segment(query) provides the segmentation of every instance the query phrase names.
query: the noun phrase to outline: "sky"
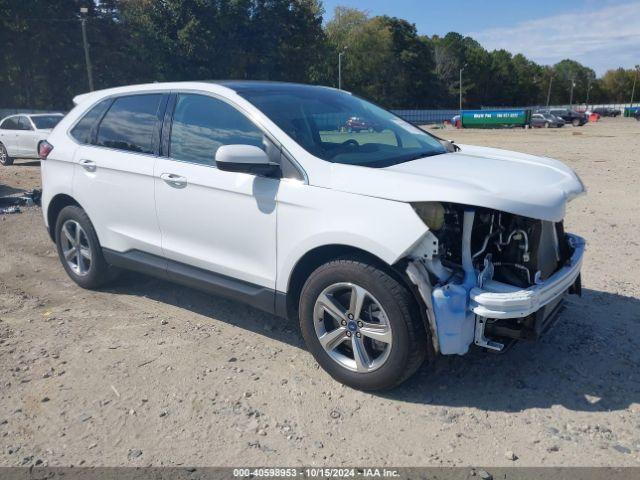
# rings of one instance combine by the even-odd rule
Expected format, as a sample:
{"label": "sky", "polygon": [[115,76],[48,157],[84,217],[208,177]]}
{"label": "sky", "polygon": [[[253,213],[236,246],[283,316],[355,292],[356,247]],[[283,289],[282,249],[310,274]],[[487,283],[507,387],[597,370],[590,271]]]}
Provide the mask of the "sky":
{"label": "sky", "polygon": [[640,0],[456,0],[452,1],[414,0],[323,0],[326,21],[332,17],[335,6],[348,6],[367,11],[371,15],[386,15],[399,17],[415,23],[419,34],[430,35],[443,35],[452,30],[473,37],[489,50],[503,48],[513,53],[521,53],[540,64],[552,64],[566,58],[574,59],[594,69],[599,76],[607,70],[620,67],[631,68],[640,62]]}

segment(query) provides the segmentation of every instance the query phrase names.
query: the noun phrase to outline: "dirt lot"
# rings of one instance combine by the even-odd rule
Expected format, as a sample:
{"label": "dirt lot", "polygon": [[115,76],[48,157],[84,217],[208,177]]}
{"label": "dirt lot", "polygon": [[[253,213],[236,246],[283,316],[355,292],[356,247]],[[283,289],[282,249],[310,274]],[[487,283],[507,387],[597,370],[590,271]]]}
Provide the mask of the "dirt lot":
{"label": "dirt lot", "polygon": [[[583,274],[584,298],[572,298],[559,324],[539,343],[520,343],[502,357],[477,351],[465,357],[444,358],[424,367],[409,383],[383,395],[357,392],[331,381],[303,348],[297,325],[259,312],[245,306],[131,273],[109,289],[97,292],[81,290],[67,278],[44,229],[39,208],[25,208],[21,214],[0,216],[0,465],[190,465],[483,465],[488,466],[595,465],[638,465],[640,461],[640,161],[640,123],[629,119],[609,119],[580,128],[526,131],[448,131],[443,135],[459,142],[501,147],[555,157],[577,169],[590,193],[569,205],[567,229],[586,237],[589,243]],[[14,166],[0,169],[0,194],[39,186],[39,164],[18,161]],[[505,452],[513,452],[518,460],[509,459]]]}

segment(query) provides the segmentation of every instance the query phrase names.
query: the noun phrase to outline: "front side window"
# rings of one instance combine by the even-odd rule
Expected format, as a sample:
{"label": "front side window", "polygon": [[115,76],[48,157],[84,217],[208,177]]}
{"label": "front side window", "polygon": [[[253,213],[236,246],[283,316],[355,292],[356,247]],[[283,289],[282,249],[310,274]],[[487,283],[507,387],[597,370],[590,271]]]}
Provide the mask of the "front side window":
{"label": "front side window", "polygon": [[71,136],[79,142],[84,144],[91,143],[92,138],[91,137],[93,130],[96,124],[111,103],[111,99],[105,99],[90,109],[70,131]]}
{"label": "front side window", "polygon": [[154,136],[162,94],[143,94],[117,98],[108,111],[99,125],[96,145],[122,150],[140,153],[150,154],[154,153]]}
{"label": "front side window", "polygon": [[52,129],[61,121],[63,117],[59,115],[42,115],[40,116],[35,116],[31,117],[31,119],[37,129]]}
{"label": "front side window", "polygon": [[329,162],[380,168],[447,152],[439,140],[396,116],[364,100],[345,92],[331,89],[296,85],[283,86],[275,85],[243,88],[236,90],[239,94],[251,102],[308,152]]}
{"label": "front side window", "polygon": [[169,156],[174,159],[207,165],[214,165],[215,153],[220,146],[233,144],[254,145],[266,150],[264,135],[256,126],[241,113],[230,105],[220,100],[208,96],[195,94],[179,94],[177,100],[173,115],[169,146]]}

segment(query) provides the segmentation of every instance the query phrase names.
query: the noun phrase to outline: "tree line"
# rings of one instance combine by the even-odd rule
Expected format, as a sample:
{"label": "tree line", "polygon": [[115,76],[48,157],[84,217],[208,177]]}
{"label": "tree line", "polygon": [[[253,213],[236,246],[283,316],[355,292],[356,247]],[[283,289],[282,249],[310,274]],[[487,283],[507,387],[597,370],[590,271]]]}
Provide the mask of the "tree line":
{"label": "tree line", "polygon": [[[342,84],[344,88],[391,108],[456,108],[461,87],[464,107],[532,105],[561,104],[576,103],[629,102],[636,71],[620,69],[608,71],[599,79],[592,69],[568,58],[552,65],[540,65],[519,54],[514,55],[505,50],[488,51],[472,38],[452,32],[442,36],[419,35],[414,24],[400,18],[370,15],[357,9],[337,7],[330,21],[325,22],[322,3],[318,0],[87,0],[0,0],[0,108],[68,109],[74,96],[89,90],[82,39],[81,18],[85,18],[95,89],[136,83],[209,79],[255,79],[288,81],[338,86],[338,55],[342,53]],[[85,15],[80,12],[81,6],[89,9]],[[462,85],[458,82],[463,68]]]}

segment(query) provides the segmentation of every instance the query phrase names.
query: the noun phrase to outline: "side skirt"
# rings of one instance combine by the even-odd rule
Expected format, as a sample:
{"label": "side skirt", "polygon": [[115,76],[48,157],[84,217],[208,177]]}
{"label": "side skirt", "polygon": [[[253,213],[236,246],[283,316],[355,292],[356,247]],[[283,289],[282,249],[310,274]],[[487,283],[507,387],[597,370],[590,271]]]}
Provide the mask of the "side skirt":
{"label": "side skirt", "polygon": [[155,255],[135,250],[124,252],[117,252],[103,247],[104,258],[108,264],[121,268],[134,271],[173,282],[209,293],[244,303],[268,313],[284,317],[286,316],[285,302],[286,294],[278,291],[192,266]]}

